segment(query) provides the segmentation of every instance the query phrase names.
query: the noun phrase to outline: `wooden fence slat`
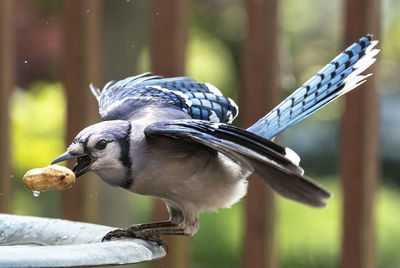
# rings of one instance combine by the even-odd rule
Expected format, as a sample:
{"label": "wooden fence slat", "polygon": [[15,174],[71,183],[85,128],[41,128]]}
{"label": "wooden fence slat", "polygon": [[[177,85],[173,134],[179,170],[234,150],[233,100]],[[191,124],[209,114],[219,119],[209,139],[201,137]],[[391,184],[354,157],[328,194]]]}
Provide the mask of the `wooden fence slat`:
{"label": "wooden fence slat", "polygon": [[[247,14],[247,37],[245,41],[243,78],[244,80],[244,86],[241,93],[242,107],[241,111],[243,124],[248,126],[254,123],[271,109],[275,106],[280,85],[279,77],[278,38],[278,0],[246,0]],[[252,177],[249,181],[249,188],[246,200],[246,221],[244,242],[243,249],[243,267],[276,267],[274,224],[275,226],[275,212],[274,197],[272,191],[259,179]]]}
{"label": "wooden fence slat", "polygon": [[[100,10],[98,1],[93,1],[65,0],[64,3],[64,64],[64,82],[67,99],[67,123],[66,144],[70,143],[80,130],[89,124],[94,122],[95,114],[97,114],[97,105],[88,88],[89,83],[99,78],[98,61],[99,47],[98,37],[99,33],[98,19],[96,16]],[[95,210],[97,206],[95,200],[90,201],[92,207],[89,209],[86,203],[85,194],[89,185],[84,183],[81,185],[76,185],[67,191],[63,192],[62,207],[63,217],[72,220],[87,220],[86,216],[92,221],[96,221],[98,214]],[[71,167],[75,160],[68,164]],[[84,215],[90,210],[90,215]],[[94,180],[89,180],[93,183]]]}
{"label": "wooden fence slat", "polygon": [[[153,0],[151,11],[152,24],[151,33],[151,64],[153,73],[167,77],[179,76],[184,75],[185,71],[186,47],[188,35],[189,17],[189,0],[173,0],[169,1],[159,0]],[[165,236],[166,241],[168,242],[171,253],[162,259],[153,263],[153,267],[190,267],[189,263],[190,247],[188,237],[180,236],[169,237]],[[155,200],[154,207],[154,220],[164,220],[170,218],[163,202],[159,200]]]}
{"label": "wooden fence slat", "polygon": [[0,195],[0,212],[7,213],[11,213],[12,209],[13,187],[12,188],[13,180],[11,175],[10,132],[10,127],[8,107],[9,107],[9,99],[14,83],[14,66],[13,33],[13,1],[5,0],[0,0],[0,130]]}
{"label": "wooden fence slat", "polygon": [[[376,255],[374,221],[374,206],[378,167],[377,158],[378,127],[377,118],[378,113],[377,104],[377,63],[367,71],[375,74],[363,85],[347,95],[342,123],[341,164],[341,177],[344,194],[343,231],[341,262],[341,268],[363,268],[376,267]],[[347,0],[345,7],[345,39],[346,45],[350,44],[366,33],[374,33],[374,39],[379,39],[379,24],[380,0]]]}
{"label": "wooden fence slat", "polygon": [[[83,29],[85,38],[83,48],[84,46],[85,64],[85,74],[82,91],[86,91],[87,101],[85,117],[85,126],[99,122],[98,105],[97,101],[89,91],[88,85],[92,83],[99,86],[100,80],[100,25],[102,17],[101,11],[102,9],[102,1],[96,0],[88,0],[83,3],[85,3],[86,14],[84,17],[84,23],[85,27]],[[86,174],[91,178],[85,178],[84,183],[84,190],[87,194],[83,205],[83,217],[86,222],[99,223],[100,217],[100,197],[95,194],[100,192],[100,178],[92,173]]]}
{"label": "wooden fence slat", "polygon": [[[66,144],[70,143],[81,128],[83,124],[80,116],[82,113],[82,106],[80,100],[82,99],[80,95],[81,87],[82,73],[80,69],[82,63],[80,38],[81,20],[79,12],[83,10],[80,1],[73,0],[71,1],[64,1],[64,19],[63,30],[64,38],[63,42],[64,62],[63,70],[64,76],[64,83],[67,100],[67,115],[66,136],[65,140]],[[62,193],[62,217],[71,220],[82,220],[83,213],[82,210],[82,188],[76,186]],[[73,167],[73,161],[69,161],[69,167]]]}
{"label": "wooden fence slat", "polygon": [[189,17],[189,4],[190,0],[173,0],[169,1],[157,0],[153,0],[153,5],[151,9],[152,24],[151,33],[151,59],[152,71],[157,74],[161,74],[167,77],[182,75],[185,73],[186,47],[188,37]]}

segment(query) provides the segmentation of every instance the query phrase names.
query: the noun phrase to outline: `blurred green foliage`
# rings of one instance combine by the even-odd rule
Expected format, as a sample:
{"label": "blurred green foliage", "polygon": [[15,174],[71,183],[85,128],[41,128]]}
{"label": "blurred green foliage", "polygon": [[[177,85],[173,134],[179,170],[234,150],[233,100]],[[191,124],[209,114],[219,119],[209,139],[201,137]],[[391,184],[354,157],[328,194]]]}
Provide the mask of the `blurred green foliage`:
{"label": "blurred green foliage", "polygon": [[[236,81],[231,74],[227,76],[235,69],[234,59],[227,49],[224,43],[213,35],[198,28],[194,28],[191,32],[191,37],[188,43],[186,69],[186,76],[195,77],[197,81],[207,82],[212,84],[221,90],[224,95],[228,96],[238,102],[238,87]],[[150,70],[150,59],[149,50],[147,47],[142,50],[138,60],[138,66],[139,72],[146,72]]]}
{"label": "blurred green foliage", "polygon": [[16,90],[13,95],[11,102],[12,140],[14,171],[20,173],[30,168],[48,165],[51,157],[63,152],[65,146],[64,142],[65,102],[63,89],[60,83],[36,82],[28,91],[20,90]]}
{"label": "blurred green foliage", "polygon": [[42,195],[41,198],[37,198],[32,203],[33,195],[22,186],[22,177],[26,171],[30,169],[49,165],[54,157],[62,153],[65,146],[64,140],[65,116],[65,99],[62,87],[60,83],[37,82],[32,85],[29,91],[19,89],[15,90],[11,99],[10,111],[11,119],[11,123],[12,161],[16,186],[14,207],[15,213],[20,214],[42,216],[58,216],[60,212],[59,206],[60,192],[52,191]]}
{"label": "blurred green foliage", "polygon": [[194,29],[192,32],[192,37],[189,41],[188,49],[187,68],[187,75],[193,77],[200,81],[206,81],[214,85],[221,90],[223,94],[230,97],[236,101],[238,101],[238,93],[237,86],[231,75],[226,75],[234,70],[234,64],[232,56],[227,50],[221,41],[208,33],[198,29]]}

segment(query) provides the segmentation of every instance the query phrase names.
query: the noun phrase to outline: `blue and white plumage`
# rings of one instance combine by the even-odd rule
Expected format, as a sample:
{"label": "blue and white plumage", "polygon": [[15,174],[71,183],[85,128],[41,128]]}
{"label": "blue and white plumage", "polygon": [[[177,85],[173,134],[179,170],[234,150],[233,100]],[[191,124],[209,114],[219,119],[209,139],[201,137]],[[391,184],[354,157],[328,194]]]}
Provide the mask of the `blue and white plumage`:
{"label": "blue and white plumage", "polygon": [[372,35],[366,35],[350,46],[319,71],[316,75],[311,78],[283,101],[269,113],[249,128],[248,131],[255,133],[269,139],[274,137],[287,128],[295,124],[337,98],[363,83],[369,75],[361,75],[362,72],[375,62],[374,56],[380,51],[374,48],[379,41],[371,41]]}
{"label": "blue and white plumage", "polygon": [[121,81],[108,83],[100,93],[92,85],[92,90],[99,102],[99,112],[103,120],[107,120],[129,118],[131,112],[138,108],[151,104],[170,105],[183,110],[189,114],[193,119],[208,120],[215,122],[231,123],[238,113],[238,106],[229,98],[224,97],[218,89],[210,84],[206,83],[199,83],[193,79],[187,77],[167,78],[165,79],[159,76],[155,76],[150,73],[145,73],[140,75],[127,78]]}
{"label": "blue and white plumage", "polygon": [[303,175],[303,169],[299,166],[300,158],[294,151],[274,143],[271,139],[282,131],[303,119],[333,100],[363,83],[368,76],[360,74],[375,61],[374,56],[380,51],[373,48],[378,41],[371,41],[371,35],[366,35],[348,48],[269,113],[246,130],[229,125],[238,114],[238,108],[232,100],[223,96],[219,90],[210,84],[198,82],[189,77],[164,78],[147,73],[106,84],[102,91],[91,85],[90,89],[99,103],[99,113],[104,121],[90,126],[80,132],[64,154],[55,159],[54,163],[77,157],[77,163],[73,170],[77,176],[92,170],[109,184],[119,186],[139,194],[155,196],[164,200],[170,213],[169,221],[137,225],[111,232],[104,237],[105,241],[113,237],[128,236],[149,239],[162,243],[158,234],[193,235],[199,229],[198,216],[202,211],[232,206],[246,194],[248,177],[252,172],[282,196],[315,207],[323,207],[331,194],[320,185]]}

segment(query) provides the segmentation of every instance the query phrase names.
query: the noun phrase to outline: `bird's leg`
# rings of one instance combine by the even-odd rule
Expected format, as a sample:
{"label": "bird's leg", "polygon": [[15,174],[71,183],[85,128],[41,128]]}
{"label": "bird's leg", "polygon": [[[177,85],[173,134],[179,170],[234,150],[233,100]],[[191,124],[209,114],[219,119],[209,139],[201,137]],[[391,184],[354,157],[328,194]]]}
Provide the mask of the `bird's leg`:
{"label": "bird's leg", "polygon": [[147,229],[140,232],[147,233],[154,233],[158,235],[190,235],[185,233],[183,228],[179,228],[181,229],[157,229],[155,230]]}
{"label": "bird's leg", "polygon": [[162,227],[175,227],[179,225],[180,224],[173,223],[170,219],[169,221],[165,221],[155,222],[140,224],[133,225],[129,227],[128,228],[128,229],[137,230],[139,231],[140,230],[157,228]]}
{"label": "bird's leg", "polygon": [[[112,231],[108,233],[103,237],[102,241],[110,240],[113,238],[127,237],[138,238],[147,240],[155,242],[160,245],[164,246],[168,252],[168,246],[166,242],[159,237],[159,235],[189,235],[183,229],[177,228],[173,228],[180,226],[184,222],[185,218],[184,213],[180,210],[175,208],[167,203],[167,207],[170,214],[170,218],[168,221],[164,221],[133,225],[125,229],[117,229]],[[171,229],[155,229],[158,228],[165,228],[167,227],[171,227]],[[198,227],[197,219],[196,217],[195,224]]]}
{"label": "bird's leg", "polygon": [[[148,238],[138,237],[137,233],[139,233],[145,231],[149,231],[155,228],[166,227],[176,227],[180,224],[175,223],[170,220],[171,221],[164,221],[148,223],[140,224],[136,224],[124,229],[118,229],[111,231],[104,236],[102,240],[103,242],[107,240],[111,240],[113,238],[128,237],[141,238],[146,239]],[[167,230],[176,230],[174,229],[164,229],[164,231]],[[158,241],[152,240],[153,241],[157,242]],[[156,230],[159,231],[163,231],[161,230]]]}

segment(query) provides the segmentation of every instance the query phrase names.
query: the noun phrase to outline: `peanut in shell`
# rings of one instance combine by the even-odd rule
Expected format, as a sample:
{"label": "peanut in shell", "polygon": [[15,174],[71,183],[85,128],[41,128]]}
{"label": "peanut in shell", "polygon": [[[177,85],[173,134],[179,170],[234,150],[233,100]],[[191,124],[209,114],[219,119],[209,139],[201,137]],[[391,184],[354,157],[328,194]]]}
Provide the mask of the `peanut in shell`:
{"label": "peanut in shell", "polygon": [[24,185],[28,190],[32,191],[36,191],[40,192],[48,190],[62,190],[70,188],[74,184],[76,180],[75,175],[71,169],[57,165],[52,165],[42,168],[38,168],[30,170],[24,175],[23,180]]}

